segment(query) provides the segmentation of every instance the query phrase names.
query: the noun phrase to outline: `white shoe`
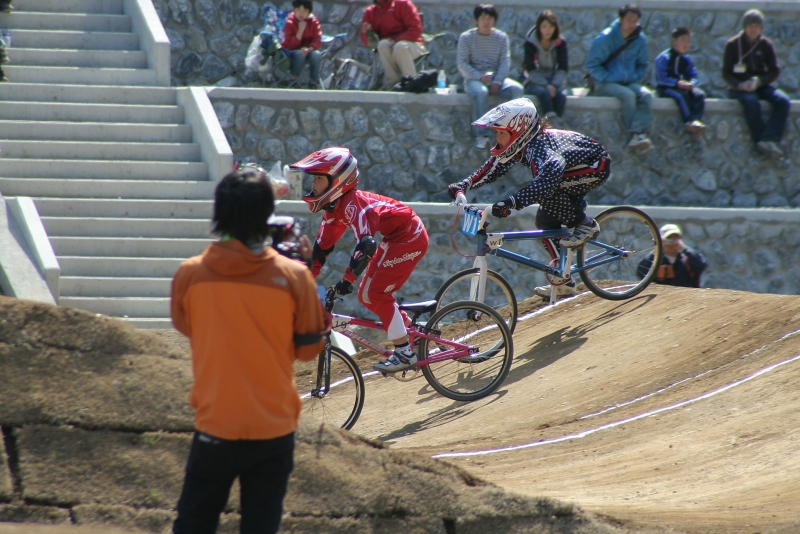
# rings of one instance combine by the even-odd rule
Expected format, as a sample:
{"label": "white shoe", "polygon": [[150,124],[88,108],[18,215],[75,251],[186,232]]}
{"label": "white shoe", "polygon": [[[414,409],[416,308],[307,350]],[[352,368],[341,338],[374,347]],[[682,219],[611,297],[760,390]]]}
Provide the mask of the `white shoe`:
{"label": "white shoe", "polygon": [[385,360],[372,365],[374,370],[384,373],[392,373],[412,368],[416,366],[417,361],[417,357],[412,353],[408,355],[396,351]]}
{"label": "white shoe", "polygon": [[628,148],[638,152],[638,153],[643,154],[647,153],[654,149],[651,141],[647,138],[645,134],[639,133],[634,133],[629,143],[628,144]]}
{"label": "white shoe", "polygon": [[561,244],[568,248],[576,248],[582,246],[587,240],[594,239],[600,232],[600,227],[596,220],[592,219],[590,224],[580,224],[575,227],[571,235],[560,240]]}
{"label": "white shoe", "polygon": [[[575,285],[563,284],[558,286],[555,286],[556,290],[556,296],[559,297],[570,296],[575,295],[577,291]],[[551,288],[550,284],[543,286],[539,286],[535,288],[535,295],[548,299],[550,298]]]}
{"label": "white shoe", "polygon": [[553,119],[557,117],[557,113],[555,111],[551,111],[545,114],[545,118],[552,119]]}
{"label": "white shoe", "polygon": [[476,140],[474,147],[478,150],[485,150],[488,146],[489,142],[489,138],[487,137],[478,137]]}
{"label": "white shoe", "polygon": [[757,150],[766,156],[778,159],[782,158],[784,154],[781,148],[775,142],[771,141],[759,141],[756,145]]}

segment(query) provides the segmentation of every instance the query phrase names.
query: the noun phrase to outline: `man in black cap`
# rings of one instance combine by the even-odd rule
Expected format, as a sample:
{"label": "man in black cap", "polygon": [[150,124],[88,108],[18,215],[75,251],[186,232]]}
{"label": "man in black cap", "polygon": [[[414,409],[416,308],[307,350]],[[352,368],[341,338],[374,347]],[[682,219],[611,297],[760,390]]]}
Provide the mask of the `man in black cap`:
{"label": "man in black cap", "polygon": [[[725,45],[722,72],[723,78],[729,86],[729,97],[739,100],[743,105],[745,117],[757,150],[768,157],[779,159],[785,155],[779,145],[783,136],[790,109],[790,101],[787,95],[771,84],[777,80],[781,72],[773,43],[762,35],[764,17],[760,10],[752,9],[745,13],[743,20],[743,31],[729,40]],[[761,115],[760,100],[765,100],[771,103],[773,110],[765,125]]]}

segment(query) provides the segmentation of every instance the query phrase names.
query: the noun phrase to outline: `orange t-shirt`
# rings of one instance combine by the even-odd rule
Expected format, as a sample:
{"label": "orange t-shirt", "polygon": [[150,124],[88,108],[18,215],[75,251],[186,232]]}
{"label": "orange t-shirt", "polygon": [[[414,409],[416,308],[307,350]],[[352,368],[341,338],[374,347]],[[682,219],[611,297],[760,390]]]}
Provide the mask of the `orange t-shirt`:
{"label": "orange t-shirt", "polygon": [[296,345],[294,334],[320,334],[325,328],[324,313],[311,272],[302,264],[279,255],[270,247],[256,255],[237,239],[211,244],[203,254],[183,262],[172,281],[171,310],[173,325],[191,340],[195,384],[192,389],[190,402],[195,411],[196,429],[219,438],[231,440],[247,439],[254,440],[271,439],[289,434],[296,429],[301,403],[295,387],[293,364],[295,359],[309,361],[317,356],[325,343],[324,337],[305,345]]}

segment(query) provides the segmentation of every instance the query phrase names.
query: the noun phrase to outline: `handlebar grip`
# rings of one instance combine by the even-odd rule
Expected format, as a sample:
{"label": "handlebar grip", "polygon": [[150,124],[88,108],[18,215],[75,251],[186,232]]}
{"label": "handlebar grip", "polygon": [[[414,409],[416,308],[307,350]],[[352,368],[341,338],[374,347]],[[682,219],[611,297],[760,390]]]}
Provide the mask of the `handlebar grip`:
{"label": "handlebar grip", "polygon": [[464,192],[459,190],[456,195],[455,200],[455,204],[458,205],[466,204],[467,202]]}

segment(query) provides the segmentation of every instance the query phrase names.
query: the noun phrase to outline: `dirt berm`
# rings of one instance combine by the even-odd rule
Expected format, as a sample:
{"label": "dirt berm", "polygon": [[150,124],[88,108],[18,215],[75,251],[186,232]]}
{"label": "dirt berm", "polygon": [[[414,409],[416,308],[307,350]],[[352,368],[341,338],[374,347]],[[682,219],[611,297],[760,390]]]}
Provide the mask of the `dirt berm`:
{"label": "dirt berm", "polygon": [[[364,411],[353,433],[301,424],[282,533],[429,533],[782,532],[800,532],[800,372],[800,297],[656,287],[631,300],[612,303],[585,293],[543,310],[528,302],[515,334],[515,364],[497,393],[474,403],[456,403],[438,395],[422,380],[404,383],[389,379],[369,378]],[[0,508],[0,534],[44,534],[136,531],[169,532],[180,487],[192,428],[192,413],[187,403],[192,377],[184,340],[174,333],[154,334],[90,313],[0,297]],[[219,531],[238,532],[238,492],[234,490]]]}

